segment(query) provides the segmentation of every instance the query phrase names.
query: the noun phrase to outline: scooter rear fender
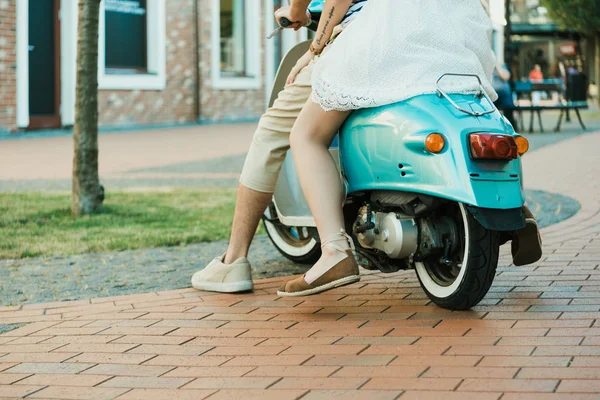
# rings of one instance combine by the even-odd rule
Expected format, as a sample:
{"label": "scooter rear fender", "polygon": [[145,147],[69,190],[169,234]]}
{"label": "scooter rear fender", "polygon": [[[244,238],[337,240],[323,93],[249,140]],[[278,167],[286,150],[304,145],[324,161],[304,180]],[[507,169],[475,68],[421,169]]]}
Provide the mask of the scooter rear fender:
{"label": "scooter rear fender", "polygon": [[[476,117],[457,110],[445,99],[433,94],[427,94],[384,107],[354,111],[340,130],[340,158],[348,193],[379,190],[393,190],[425,194],[454,201],[481,208],[506,210],[520,208],[524,202],[520,158],[509,161],[480,161],[471,159],[467,138],[470,133],[483,132],[516,135],[511,126],[499,112]],[[483,100],[473,95],[452,95],[454,100],[463,108],[482,111],[489,107]],[[445,147],[438,155],[425,150],[425,138],[431,133],[441,133],[445,139]]]}

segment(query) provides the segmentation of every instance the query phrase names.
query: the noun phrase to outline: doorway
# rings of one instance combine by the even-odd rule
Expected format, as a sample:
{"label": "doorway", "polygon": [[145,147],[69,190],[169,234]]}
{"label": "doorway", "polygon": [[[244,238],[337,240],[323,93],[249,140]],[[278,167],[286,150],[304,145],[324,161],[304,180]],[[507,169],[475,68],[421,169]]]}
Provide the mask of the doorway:
{"label": "doorway", "polygon": [[34,129],[57,128],[61,126],[60,104],[61,100],[60,71],[60,29],[59,14],[60,0],[29,0],[29,105],[30,123],[28,129]]}

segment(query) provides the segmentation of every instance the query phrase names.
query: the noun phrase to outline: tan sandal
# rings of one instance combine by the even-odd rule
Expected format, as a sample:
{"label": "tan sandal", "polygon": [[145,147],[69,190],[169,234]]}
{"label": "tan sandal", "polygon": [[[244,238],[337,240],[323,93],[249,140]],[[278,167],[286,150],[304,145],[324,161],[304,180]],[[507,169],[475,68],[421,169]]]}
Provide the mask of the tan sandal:
{"label": "tan sandal", "polygon": [[[347,257],[341,260],[309,285],[306,281],[304,276],[286,282],[284,286],[278,290],[277,295],[287,297],[306,296],[323,292],[338,287],[350,284],[360,280],[359,270],[354,253],[355,249],[352,239],[343,230],[338,235],[323,242],[321,246],[323,248],[327,246],[336,250],[347,254]],[[345,250],[333,242],[340,240],[340,236],[346,239],[352,249]]]}

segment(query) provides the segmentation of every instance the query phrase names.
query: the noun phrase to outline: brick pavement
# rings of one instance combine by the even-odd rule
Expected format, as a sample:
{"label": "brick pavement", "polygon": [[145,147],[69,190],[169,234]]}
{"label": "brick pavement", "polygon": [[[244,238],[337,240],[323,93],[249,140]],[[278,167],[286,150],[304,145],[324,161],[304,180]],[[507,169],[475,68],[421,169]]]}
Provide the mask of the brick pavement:
{"label": "brick pavement", "polygon": [[543,230],[545,257],[534,266],[512,267],[504,250],[495,284],[480,305],[468,312],[452,312],[430,305],[412,271],[393,274],[365,273],[360,283],[308,298],[294,299],[279,298],[274,294],[284,278],[259,280],[253,294],[228,295],[197,292],[190,289],[79,301],[0,308],[0,318],[5,322],[31,322],[0,336],[0,397],[47,399],[135,399],[139,398],[248,399],[435,399],[520,400],[599,399],[600,389],[600,187],[597,149],[600,144],[600,132],[552,145],[528,155],[524,161],[527,187],[567,194],[581,201],[582,209],[576,216]]}

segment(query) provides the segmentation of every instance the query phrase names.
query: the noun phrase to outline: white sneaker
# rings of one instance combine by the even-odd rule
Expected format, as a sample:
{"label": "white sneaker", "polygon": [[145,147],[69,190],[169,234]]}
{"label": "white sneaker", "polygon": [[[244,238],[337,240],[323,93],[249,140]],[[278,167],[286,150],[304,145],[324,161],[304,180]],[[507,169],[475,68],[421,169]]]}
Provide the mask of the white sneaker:
{"label": "white sneaker", "polygon": [[224,264],[223,262],[225,255],[214,259],[203,269],[197,272],[193,276],[191,282],[193,287],[198,290],[220,292],[229,293],[251,291],[253,287],[250,264],[246,257],[239,258],[231,264]]}

